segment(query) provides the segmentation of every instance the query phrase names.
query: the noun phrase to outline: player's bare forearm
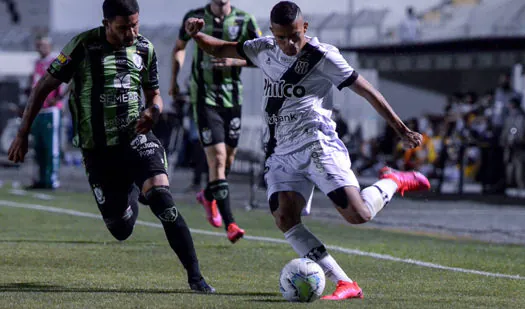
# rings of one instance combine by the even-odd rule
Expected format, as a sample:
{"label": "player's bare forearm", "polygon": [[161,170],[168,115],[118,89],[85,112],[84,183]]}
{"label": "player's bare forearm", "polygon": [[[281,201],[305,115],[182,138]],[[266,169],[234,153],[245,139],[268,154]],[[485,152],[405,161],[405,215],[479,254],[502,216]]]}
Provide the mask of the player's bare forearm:
{"label": "player's bare forearm", "polygon": [[181,68],[183,68],[186,51],[185,53],[186,42],[181,40],[177,40],[173,53],[172,66],[172,75],[171,82],[172,88],[177,82],[177,78]]}
{"label": "player's bare forearm", "polygon": [[144,91],[146,103],[146,107],[150,109],[156,105],[155,109],[159,109],[158,110],[159,115],[163,110],[163,102],[162,98],[160,94],[160,90],[158,89],[153,89],[155,90],[149,89],[144,90]]}
{"label": "player's bare forearm", "polygon": [[200,48],[207,53],[213,56],[220,58],[230,58],[243,59],[237,52],[236,45],[239,43],[235,42],[230,42],[218,39],[200,32],[192,36],[195,41]]}
{"label": "player's bare forearm", "polygon": [[19,135],[24,136],[28,136],[32,125],[34,120],[41,109],[46,99],[51,92],[59,87],[62,82],[52,76],[47,72],[39,81],[36,85],[32,90],[29,96],[28,101],[26,106],[22,117],[22,121],[21,125],[19,129]]}
{"label": "player's bare forearm", "polygon": [[397,133],[399,135],[401,135],[409,129],[393,110],[387,101],[380,92],[371,85],[366,79],[360,76],[358,78],[350,87],[352,90],[367,100],[373,107],[387,122]]}
{"label": "player's bare forearm", "polygon": [[230,66],[241,67],[246,67],[247,65],[247,61],[243,59],[239,59],[233,58],[232,61],[232,65]]}

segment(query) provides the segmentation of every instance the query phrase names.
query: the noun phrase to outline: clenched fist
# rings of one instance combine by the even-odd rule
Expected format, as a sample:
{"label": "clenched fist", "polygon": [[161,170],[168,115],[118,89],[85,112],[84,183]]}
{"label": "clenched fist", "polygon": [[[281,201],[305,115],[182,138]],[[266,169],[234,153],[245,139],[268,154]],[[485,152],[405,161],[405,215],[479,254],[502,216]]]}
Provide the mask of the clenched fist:
{"label": "clenched fist", "polygon": [[196,35],[199,31],[201,31],[205,24],[205,23],[203,19],[195,18],[190,18],[186,20],[185,25],[185,29],[188,35],[192,37]]}
{"label": "clenched fist", "polygon": [[415,148],[421,146],[423,139],[422,135],[419,133],[408,129],[408,130],[402,133],[401,136],[404,148],[410,148],[408,149]]}

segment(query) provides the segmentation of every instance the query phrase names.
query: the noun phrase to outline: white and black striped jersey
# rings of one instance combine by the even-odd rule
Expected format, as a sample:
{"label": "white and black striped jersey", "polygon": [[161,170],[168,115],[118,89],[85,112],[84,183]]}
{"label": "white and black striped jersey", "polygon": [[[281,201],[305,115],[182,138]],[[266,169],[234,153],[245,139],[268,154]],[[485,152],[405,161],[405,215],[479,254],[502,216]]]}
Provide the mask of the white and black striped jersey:
{"label": "white and black striped jersey", "polygon": [[273,153],[280,154],[286,154],[299,149],[312,142],[322,140],[330,140],[336,138],[335,124],[331,119],[331,103],[326,100],[332,90],[332,85],[337,86],[339,90],[350,85],[357,79],[358,75],[342,56],[337,48],[328,44],[320,43],[317,38],[310,38],[309,41],[297,56],[291,57],[284,54],[276,44],[274,37],[264,37],[247,41],[242,45],[238,45],[238,53],[263,71],[264,82],[263,106],[267,127],[265,138],[267,157]]}

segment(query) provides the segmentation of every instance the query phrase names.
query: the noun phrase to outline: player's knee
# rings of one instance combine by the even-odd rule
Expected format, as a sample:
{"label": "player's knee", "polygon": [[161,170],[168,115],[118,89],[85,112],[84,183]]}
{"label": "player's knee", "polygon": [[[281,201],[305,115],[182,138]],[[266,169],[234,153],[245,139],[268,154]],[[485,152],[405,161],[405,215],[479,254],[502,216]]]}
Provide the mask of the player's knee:
{"label": "player's knee", "polygon": [[134,225],[133,212],[130,206],[122,216],[104,218],[104,223],[105,221],[106,226],[115,239],[120,240],[118,241],[123,241],[130,237],[133,231]]}
{"label": "player's knee", "polygon": [[210,168],[219,169],[225,169],[226,167],[226,154],[219,152],[217,152],[212,158],[212,162],[209,163],[210,167]]}
{"label": "player's knee", "polygon": [[291,229],[293,227],[301,222],[300,217],[299,218],[293,217],[283,213],[279,212],[278,212],[273,213],[273,214],[275,221],[277,227],[284,233]]}
{"label": "player's knee", "polygon": [[169,187],[165,186],[154,186],[148,191],[144,195],[149,204],[152,211],[163,223],[168,223],[175,222],[179,216],[179,214],[172,197]]}

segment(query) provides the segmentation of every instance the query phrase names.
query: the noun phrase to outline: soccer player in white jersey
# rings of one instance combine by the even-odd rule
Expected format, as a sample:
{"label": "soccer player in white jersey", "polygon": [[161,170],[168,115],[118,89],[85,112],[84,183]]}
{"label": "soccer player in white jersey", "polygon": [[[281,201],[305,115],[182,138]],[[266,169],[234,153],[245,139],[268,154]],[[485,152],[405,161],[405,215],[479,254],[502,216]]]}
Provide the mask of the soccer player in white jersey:
{"label": "soccer player in white jersey", "polygon": [[350,167],[351,163],[346,148],[335,133],[335,124],[330,118],[331,111],[323,104],[333,85],[341,89],[348,87],[366,99],[399,135],[407,148],[421,146],[422,138],[419,133],[411,131],[394,112],[382,95],[350,66],[335,47],[306,36],[308,24],[304,19],[298,6],[294,2],[282,1],[275,5],[271,12],[271,29],[273,36],[250,40],[242,44],[224,41],[206,35],[199,31],[205,26],[202,19],[188,19],[185,25],[186,31],[204,51],[216,57],[245,59],[259,67],[264,73],[264,109],[267,123],[265,177],[268,189],[267,194],[271,210],[277,225],[298,255],[315,260],[323,269],[327,277],[337,284],[336,291],[322,299],[338,300],[364,297],[361,288],[351,280],[327,251],[323,243],[310,232],[301,222],[301,212],[312,193],[314,185],[318,186],[333,202],[339,212],[350,224],[360,224],[370,221],[387,204],[396,192],[428,190],[430,185],[426,177],[417,172],[401,172],[385,167],[381,172],[379,181],[361,191],[357,180]]}

